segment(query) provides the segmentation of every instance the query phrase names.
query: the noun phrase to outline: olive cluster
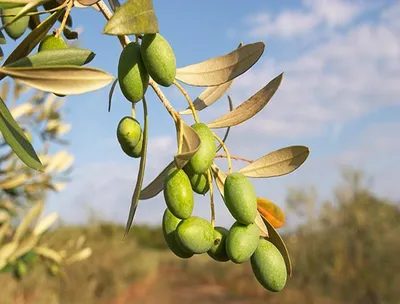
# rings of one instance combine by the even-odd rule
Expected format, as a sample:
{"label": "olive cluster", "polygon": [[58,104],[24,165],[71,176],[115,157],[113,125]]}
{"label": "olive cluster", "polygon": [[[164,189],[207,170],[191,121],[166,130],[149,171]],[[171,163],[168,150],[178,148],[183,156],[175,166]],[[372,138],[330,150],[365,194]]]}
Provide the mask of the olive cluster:
{"label": "olive cluster", "polygon": [[213,228],[210,222],[202,218],[192,215],[194,204],[194,192],[205,195],[209,190],[209,183],[207,173],[215,159],[216,149],[214,137],[210,129],[204,123],[197,123],[192,126],[199,136],[201,141],[200,148],[183,169],[174,168],[169,171],[164,182],[164,197],[167,207],[163,215],[162,226],[165,240],[171,250],[176,256],[186,259],[191,257],[195,254],[207,253],[212,259],[221,262],[231,261],[236,264],[240,264],[250,260],[255,278],[267,289],[273,291],[279,291],[286,285],[287,272],[284,260],[278,249],[270,242],[260,237],[259,227],[254,223],[257,215],[257,199],[254,188],[249,179],[239,172],[232,173],[227,176],[224,186],[225,203],[229,211],[236,221],[228,230],[222,226]]}
{"label": "olive cluster", "polygon": [[[119,59],[118,68],[118,79],[121,90],[126,99],[134,104],[143,99],[149,85],[149,81],[150,77],[159,84],[166,87],[171,86],[174,81],[176,73],[176,59],[172,48],[168,42],[160,33],[155,34],[145,34],[142,38],[141,44],[134,42],[129,43],[122,51]],[[125,116],[120,121],[117,128],[117,137],[122,149],[128,156],[136,158],[140,157],[142,148],[143,138],[142,130],[139,122],[134,117]]]}

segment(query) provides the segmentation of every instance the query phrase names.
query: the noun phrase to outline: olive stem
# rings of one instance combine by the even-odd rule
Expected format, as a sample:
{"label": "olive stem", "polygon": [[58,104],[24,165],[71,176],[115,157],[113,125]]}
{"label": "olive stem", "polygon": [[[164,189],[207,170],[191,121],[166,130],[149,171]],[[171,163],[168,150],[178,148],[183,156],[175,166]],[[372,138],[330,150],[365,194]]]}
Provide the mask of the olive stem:
{"label": "olive stem", "polygon": [[[249,163],[253,163],[253,160],[251,160],[237,156],[232,156],[231,154],[231,159],[237,160],[240,161],[244,161]],[[218,154],[214,157],[217,158],[226,158],[226,156],[221,154]]]}
{"label": "olive stem", "polygon": [[172,106],[169,101],[160,88],[154,81],[154,80],[150,78],[149,83],[149,84],[153,89],[163,104],[164,106],[176,123],[181,119],[177,112],[176,111]]}
{"label": "olive stem", "polygon": [[214,229],[215,221],[215,213],[214,200],[213,191],[212,182],[211,169],[207,170],[207,171],[209,187],[210,199],[211,217],[211,224]]}
{"label": "olive stem", "polygon": [[67,20],[73,6],[74,1],[73,0],[69,0],[69,2],[67,4],[67,8],[65,13],[61,24],[58,30],[55,35],[56,38],[60,37],[60,36],[62,32],[65,27]]}
{"label": "olive stem", "polygon": [[183,123],[182,119],[179,119],[179,121],[177,125],[178,129],[179,138],[178,139],[178,153],[179,155],[182,151],[183,141]]}
{"label": "olive stem", "polygon": [[[99,9],[102,13],[106,19],[106,20],[110,20],[110,19],[113,15],[113,13],[112,12],[104,2],[105,1],[101,0],[95,4]],[[118,38],[123,48],[131,42],[129,38],[125,35],[120,35],[122,36],[118,36]]]}
{"label": "olive stem", "polygon": [[215,137],[222,147],[224,149],[228,163],[228,171],[230,175],[232,172],[232,163],[230,154],[228,149],[224,142],[220,139],[218,135],[217,135],[213,132],[214,137]]}
{"label": "olive stem", "polygon": [[199,123],[199,118],[198,120],[197,112],[192,101],[190,97],[184,88],[175,80],[174,80],[173,84],[179,89],[186,99],[192,112],[192,114],[196,123]]}
{"label": "olive stem", "polygon": [[135,103],[132,102],[131,110],[131,114],[132,118],[135,118],[136,117],[135,110]]}

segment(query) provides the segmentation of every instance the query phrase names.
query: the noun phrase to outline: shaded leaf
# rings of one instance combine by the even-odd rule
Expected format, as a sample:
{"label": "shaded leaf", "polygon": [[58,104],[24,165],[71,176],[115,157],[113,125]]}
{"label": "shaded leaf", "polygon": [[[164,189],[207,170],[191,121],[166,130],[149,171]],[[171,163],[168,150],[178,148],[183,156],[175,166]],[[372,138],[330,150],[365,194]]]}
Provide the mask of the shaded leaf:
{"label": "shaded leaf", "polygon": [[217,128],[223,128],[237,125],[246,121],[254,116],[264,108],[277,90],[281,82],[283,77],[283,73],[278,76],[272,80],[263,88],[254,95],[240,105],[232,111],[208,124],[208,127],[216,129]]}
{"label": "shaded leaf", "polygon": [[8,64],[28,55],[46,35],[47,33],[52,27],[57,20],[61,13],[61,11],[56,11],[47,18],[37,27],[27,35],[23,41],[16,47],[6,60],[4,64]]}
{"label": "shaded leaf", "polygon": [[6,39],[2,31],[0,31],[0,44],[6,44]]}
{"label": "shaded leaf", "polygon": [[143,182],[145,171],[146,159],[147,155],[148,135],[148,122],[147,103],[145,97],[143,97],[142,102],[143,102],[144,120],[143,142],[140,161],[138,174],[136,183],[133,195],[131,200],[131,204],[128,219],[126,224],[124,237],[126,237],[132,225],[138,204]]}
{"label": "shaded leaf", "polygon": [[117,8],[119,8],[121,5],[119,1],[120,0],[108,0],[108,1],[113,12],[115,12]]}
{"label": "shaded leaf", "polygon": [[308,157],[309,153],[309,149],[304,146],[291,146],[282,148],[272,152],[256,160],[247,166],[238,171],[248,177],[259,178],[265,178],[279,176],[287,174],[292,172],[302,165]]}
{"label": "shaded leaf", "polygon": [[275,245],[282,255],[284,259],[286,266],[288,275],[291,276],[292,274],[292,267],[290,258],[289,253],[285,244],[283,240],[279,234],[271,224],[267,220],[263,218],[263,220],[268,228],[269,236],[268,238],[265,238]]}
{"label": "shaded leaf", "polygon": [[265,44],[261,42],[256,42],[258,43],[248,44],[243,46],[228,54],[206,60],[205,61],[177,69],[176,74],[176,79],[192,86],[217,86],[227,82],[243,74],[255,64],[264,52]]}
{"label": "shaded leaf", "polygon": [[11,115],[16,119],[20,118],[20,117],[25,115],[32,111],[34,107],[33,106],[31,103],[24,103],[10,110]]}
{"label": "shaded leaf", "polygon": [[164,181],[167,174],[169,170],[176,166],[174,161],[173,161],[168,164],[156,178],[143,189],[142,190],[140,194],[140,200],[144,200],[152,198],[159,194],[163,189],[164,185]]}
{"label": "shaded leaf", "polygon": [[[38,15],[31,15],[29,18],[29,25],[28,25],[31,30],[33,30],[41,23],[40,18],[40,16]],[[33,12],[37,12],[37,11],[36,7],[35,9],[31,11]]]}
{"label": "shaded leaf", "polygon": [[2,30],[6,27],[12,24],[18,20],[29,12],[33,10],[33,9],[47,1],[48,0],[33,0],[26,2],[26,4],[24,6],[7,24],[3,24],[0,28],[0,30]]}
{"label": "shaded leaf", "polygon": [[42,169],[42,165],[34,149],[23,131],[14,119],[11,114],[7,107],[0,97],[0,129],[2,134],[4,138],[7,143],[18,157],[29,167],[33,169],[40,170]]}
{"label": "shaded leaf", "polygon": [[[228,127],[225,132],[224,136],[222,140],[223,143],[225,143],[229,135],[230,129],[232,127]],[[228,95],[229,108],[231,112],[233,109],[233,104],[230,96]],[[219,144],[219,145],[216,150],[217,153],[222,147],[222,144]]]}
{"label": "shaded leaf", "polygon": [[264,222],[261,217],[259,212],[258,211],[254,222],[257,226],[259,228],[260,236],[263,237],[268,237],[268,231],[266,226]]}
{"label": "shaded leaf", "polygon": [[269,200],[262,198],[258,197],[257,200],[257,208],[262,217],[269,221],[274,228],[279,228],[283,226],[285,222],[285,217],[283,212],[280,207]]}
{"label": "shaded leaf", "polygon": [[129,0],[119,7],[107,23],[104,29],[104,34],[113,35],[128,35],[137,34],[156,33],[159,31],[158,22],[154,10],[152,0],[139,0],[135,1]]}
{"label": "shaded leaf", "polygon": [[1,62],[4,58],[4,53],[2,48],[0,46],[0,60]]}
{"label": "shaded leaf", "polygon": [[62,95],[68,95],[81,94],[103,88],[110,83],[114,79],[113,76],[106,72],[101,70],[87,67],[67,66],[52,66],[50,67],[34,67],[14,68],[4,67],[0,68],[0,73],[3,73],[32,87],[44,91],[51,92]]}
{"label": "shaded leaf", "polygon": [[112,99],[113,95],[116,85],[118,82],[118,78],[116,78],[113,83],[110,89],[109,94],[109,95],[108,112],[112,111],[111,110]]}
{"label": "shaded leaf", "polygon": [[32,0],[13,0],[9,1],[5,0],[7,1],[0,1],[0,9],[12,8],[17,7],[21,7],[25,5]]}
{"label": "shaded leaf", "polygon": [[32,207],[24,218],[21,222],[17,228],[13,237],[14,241],[18,242],[29,228],[33,221],[39,217],[43,209],[43,203],[38,203]]}
{"label": "shaded leaf", "polygon": [[20,59],[5,66],[8,67],[33,67],[56,66],[81,66],[86,64],[90,62],[94,59],[95,55],[91,50],[75,48],[69,48],[65,49],[46,50]]}
{"label": "shaded leaf", "polygon": [[59,264],[62,262],[63,258],[58,252],[52,249],[47,247],[40,246],[35,248],[36,253],[41,256],[45,258],[49,259]]}
{"label": "shaded leaf", "polygon": [[182,149],[181,153],[175,155],[174,158],[176,167],[180,169],[183,168],[186,164],[193,156],[198,150],[200,146],[201,141],[198,135],[195,130],[183,122],[182,123],[182,128],[180,131],[178,127],[178,132],[176,133],[183,132],[183,140]]}
{"label": "shaded leaf", "polygon": [[92,249],[90,248],[86,248],[76,253],[70,257],[66,260],[66,264],[70,264],[82,261],[88,258],[92,255]]}

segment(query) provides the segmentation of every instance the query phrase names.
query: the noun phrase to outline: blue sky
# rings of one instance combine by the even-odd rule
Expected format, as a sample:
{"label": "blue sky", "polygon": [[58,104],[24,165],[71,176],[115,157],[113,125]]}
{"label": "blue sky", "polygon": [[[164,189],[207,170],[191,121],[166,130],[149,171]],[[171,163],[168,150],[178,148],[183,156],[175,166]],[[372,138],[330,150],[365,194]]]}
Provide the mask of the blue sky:
{"label": "blue sky", "polygon": [[[266,45],[264,55],[251,70],[236,79],[229,91],[236,107],[283,71],[284,79],[280,88],[266,108],[253,119],[233,128],[227,142],[232,154],[255,159],[271,151],[290,145],[307,145],[311,151],[309,159],[300,169],[289,175],[271,179],[253,180],[258,195],[269,198],[285,209],[285,196],[289,187],[317,186],[321,198],[330,198],[333,189],[340,180],[340,166],[351,166],[365,171],[374,181],[373,190],[384,197],[400,200],[398,171],[400,167],[400,139],[400,3],[396,1],[305,0],[301,1],[255,1],[248,3],[239,1],[188,1],[174,2],[155,0],[154,4],[162,36],[167,38],[174,50],[180,67],[230,52],[241,42],[248,43],[263,41]],[[65,221],[75,223],[86,222],[90,209],[101,219],[125,223],[134,186],[139,161],[123,155],[114,134],[119,120],[130,113],[130,105],[116,88],[111,113],[107,112],[108,88],[78,96],[68,96],[65,107],[67,111],[66,121],[72,124],[72,131],[65,137],[71,141],[70,151],[75,157],[73,180],[62,192],[51,195],[46,209],[59,212]],[[100,35],[106,22],[100,13],[91,9],[73,9],[74,27],[84,30],[80,35],[82,47],[92,49],[97,55],[91,65],[106,70],[116,76],[121,47],[116,37]],[[176,149],[174,129],[172,121],[150,88],[148,92],[150,135],[148,166],[144,184],[151,181],[171,159]],[[159,224],[165,205],[162,194],[151,200],[140,202],[135,221],[139,223]],[[228,106],[225,95],[217,104],[199,114],[202,121],[208,122],[226,112]],[[217,195],[217,225],[227,225],[234,221]],[[173,87],[164,90],[176,109],[186,108],[185,101]],[[195,214],[209,218],[208,200],[196,195]],[[201,92],[201,88],[188,88],[193,99]],[[141,122],[141,105],[136,112]],[[235,162],[236,169],[243,165]],[[225,163],[217,161],[225,169]]]}

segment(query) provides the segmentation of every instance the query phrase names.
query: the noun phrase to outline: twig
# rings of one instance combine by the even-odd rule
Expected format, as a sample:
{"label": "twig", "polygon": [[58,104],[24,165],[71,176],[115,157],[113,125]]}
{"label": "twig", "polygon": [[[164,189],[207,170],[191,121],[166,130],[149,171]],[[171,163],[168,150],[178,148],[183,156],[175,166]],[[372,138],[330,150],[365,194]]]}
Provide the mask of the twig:
{"label": "twig", "polygon": [[192,114],[196,123],[199,123],[199,118],[198,120],[197,112],[192,101],[190,97],[184,88],[175,80],[173,81],[174,85],[179,89],[186,99],[192,112]]}
{"label": "twig", "polygon": [[220,139],[218,135],[216,135],[213,131],[213,134],[214,136],[221,145],[225,152],[228,163],[228,170],[229,174],[232,173],[232,166],[231,157],[228,149],[224,142]]}
{"label": "twig", "polygon": [[170,114],[173,119],[174,119],[175,123],[179,123],[177,122],[181,119],[180,118],[178,114],[174,108],[172,106],[169,101],[160,88],[154,81],[154,80],[150,78],[149,83],[149,84],[153,89],[163,104],[164,106]]}
{"label": "twig", "polygon": [[60,36],[62,32],[65,27],[68,17],[73,6],[74,1],[73,0],[69,0],[68,5],[67,3],[67,8],[65,13],[61,24],[55,36],[56,38],[60,37]]}
{"label": "twig", "polygon": [[211,219],[211,224],[214,229],[215,221],[215,209],[214,204],[213,191],[212,182],[211,167],[208,171],[207,169],[208,181],[209,185],[210,199]]}
{"label": "twig", "polygon": [[[231,154],[230,158],[235,160],[248,162],[249,163],[253,163],[253,160],[251,160],[244,158],[236,156],[232,156]],[[217,158],[227,158],[226,155],[218,154],[214,157]]]}

